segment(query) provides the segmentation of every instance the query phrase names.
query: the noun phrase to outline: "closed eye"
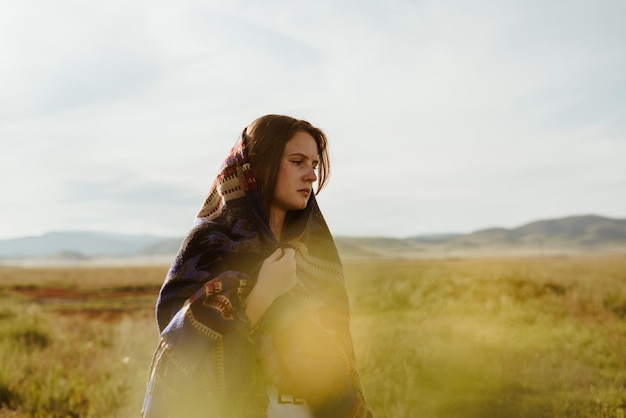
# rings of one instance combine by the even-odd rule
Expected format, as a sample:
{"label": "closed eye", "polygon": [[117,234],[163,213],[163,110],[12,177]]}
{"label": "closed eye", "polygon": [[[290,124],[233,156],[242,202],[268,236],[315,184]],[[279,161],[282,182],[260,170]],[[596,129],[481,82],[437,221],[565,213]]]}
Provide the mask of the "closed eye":
{"label": "closed eye", "polygon": [[288,161],[296,167],[299,168],[303,167],[306,164],[310,163],[313,169],[316,170],[318,169],[319,160],[316,158],[310,158],[304,154],[298,153],[293,153],[288,157]]}

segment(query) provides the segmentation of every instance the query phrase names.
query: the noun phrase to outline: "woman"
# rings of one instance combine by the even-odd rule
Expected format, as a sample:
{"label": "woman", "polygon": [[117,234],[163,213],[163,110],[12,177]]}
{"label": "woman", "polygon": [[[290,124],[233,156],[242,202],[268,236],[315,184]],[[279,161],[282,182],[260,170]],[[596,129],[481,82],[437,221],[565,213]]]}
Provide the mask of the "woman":
{"label": "woman", "polygon": [[161,337],[152,366],[142,413],[144,417],[371,417],[362,395],[349,329],[349,307],[340,261],[333,240],[312,192],[313,183],[318,181],[318,193],[327,181],[330,168],[325,134],[307,122],[280,115],[265,115],[246,128],[226,159],[196,219],[195,226],[184,241],[161,289],[156,310]]}

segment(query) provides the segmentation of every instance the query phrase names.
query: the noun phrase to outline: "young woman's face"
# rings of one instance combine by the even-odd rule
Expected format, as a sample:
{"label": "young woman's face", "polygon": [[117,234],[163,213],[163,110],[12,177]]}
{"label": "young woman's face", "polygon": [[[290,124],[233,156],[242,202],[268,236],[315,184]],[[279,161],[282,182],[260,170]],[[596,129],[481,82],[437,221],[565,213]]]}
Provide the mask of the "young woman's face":
{"label": "young woman's face", "polygon": [[319,160],[317,145],[314,138],[308,133],[303,131],[299,131],[290,139],[286,143],[281,160],[276,182],[272,210],[287,211],[304,209],[312,192],[312,185],[317,179],[316,171]]}

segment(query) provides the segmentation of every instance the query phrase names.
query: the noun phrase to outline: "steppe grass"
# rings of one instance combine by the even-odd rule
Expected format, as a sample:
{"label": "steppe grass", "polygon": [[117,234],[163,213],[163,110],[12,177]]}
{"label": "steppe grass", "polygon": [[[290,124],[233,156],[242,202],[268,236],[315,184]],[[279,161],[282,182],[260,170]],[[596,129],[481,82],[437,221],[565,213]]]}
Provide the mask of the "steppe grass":
{"label": "steppe grass", "polygon": [[153,312],[156,294],[167,267],[151,267],[97,268],[0,268],[0,417],[127,417],[138,416],[142,394],[152,354],[158,337]]}
{"label": "steppe grass", "polygon": [[626,257],[571,259],[519,259],[424,261],[401,261],[355,264],[347,266],[353,304],[353,329],[364,387],[369,401],[378,417],[462,417],[466,418],[567,417],[624,417],[626,410]]}
{"label": "steppe grass", "polygon": [[[626,406],[626,256],[518,259],[392,260],[345,262],[346,276],[353,311],[352,332],[365,396],[376,417],[462,417],[466,418],[571,417],[625,418]],[[0,417],[138,417],[150,362],[158,338],[152,308],[167,266],[143,267],[55,268],[0,268]]]}

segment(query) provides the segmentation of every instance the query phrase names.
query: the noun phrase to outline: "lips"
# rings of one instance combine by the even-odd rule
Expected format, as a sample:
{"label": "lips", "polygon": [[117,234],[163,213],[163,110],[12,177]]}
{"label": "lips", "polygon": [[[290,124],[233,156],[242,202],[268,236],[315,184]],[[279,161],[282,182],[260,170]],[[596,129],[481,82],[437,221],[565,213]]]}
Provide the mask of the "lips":
{"label": "lips", "polygon": [[310,189],[299,189],[298,192],[301,193],[308,195],[306,196],[310,195],[311,191]]}

